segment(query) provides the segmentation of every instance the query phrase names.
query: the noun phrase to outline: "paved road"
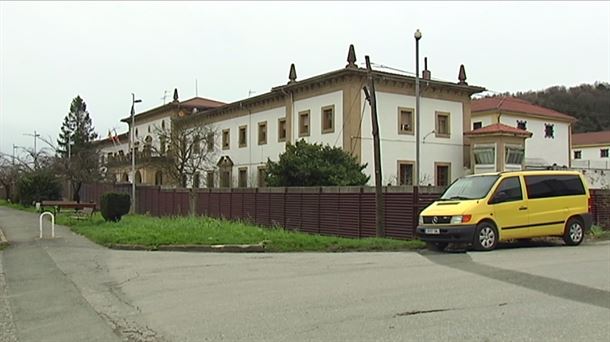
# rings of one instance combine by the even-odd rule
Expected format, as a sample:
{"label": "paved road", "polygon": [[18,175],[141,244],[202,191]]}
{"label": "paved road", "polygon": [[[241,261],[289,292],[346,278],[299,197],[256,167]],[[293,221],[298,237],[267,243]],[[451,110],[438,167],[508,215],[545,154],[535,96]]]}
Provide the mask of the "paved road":
{"label": "paved road", "polygon": [[[15,334],[22,341],[128,340],[133,341],[418,341],[422,340],[517,341],[608,341],[610,335],[610,243],[595,243],[574,248],[556,245],[521,248],[504,248],[488,253],[363,253],[225,254],[111,251],[101,248],[60,227],[57,240],[36,240],[36,221],[34,215],[0,208],[0,224],[9,239],[19,241],[1,254]],[[35,307],[27,295],[34,294],[41,298],[46,291],[38,287],[51,286],[66,303],[40,298],[39,307],[54,307],[56,320],[47,319],[28,311]],[[61,335],[64,313],[82,330],[82,335]],[[56,327],[38,335],[36,326],[43,324]],[[27,276],[20,268],[33,269]],[[34,271],[41,266],[46,272]],[[0,319],[5,319],[0,307]]]}

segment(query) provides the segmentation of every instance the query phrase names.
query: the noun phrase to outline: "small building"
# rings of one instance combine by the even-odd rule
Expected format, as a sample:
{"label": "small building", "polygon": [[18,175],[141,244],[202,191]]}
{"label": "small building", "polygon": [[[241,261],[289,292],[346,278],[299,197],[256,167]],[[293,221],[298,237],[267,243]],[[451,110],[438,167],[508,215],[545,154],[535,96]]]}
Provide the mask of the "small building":
{"label": "small building", "polygon": [[515,171],[524,169],[524,157],[526,149],[525,139],[532,137],[532,133],[522,129],[513,127],[500,123],[496,123],[464,133],[470,138],[471,150],[472,172],[476,174],[483,173],[503,171]]}
{"label": "small building", "polygon": [[576,119],[571,116],[543,107],[539,106],[518,98],[502,96],[472,100],[471,130],[475,131],[480,128],[498,123],[530,132],[532,137],[525,141],[525,149],[524,168],[539,168],[553,166],[570,167],[570,142],[572,126]]}
{"label": "small building", "polygon": [[575,167],[590,169],[601,169],[610,170],[610,159],[609,155],[610,147],[610,129],[609,131],[605,131],[581,133],[576,133],[572,135],[572,165]]}

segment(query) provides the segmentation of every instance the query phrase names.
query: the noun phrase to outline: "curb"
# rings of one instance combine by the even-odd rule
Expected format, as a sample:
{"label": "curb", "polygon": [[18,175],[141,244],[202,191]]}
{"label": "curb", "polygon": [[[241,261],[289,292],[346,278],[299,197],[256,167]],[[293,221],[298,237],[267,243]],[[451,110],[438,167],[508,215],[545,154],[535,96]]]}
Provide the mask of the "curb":
{"label": "curb", "polygon": [[10,245],[4,234],[1,228],[0,231],[0,248],[3,247]]}
{"label": "curb", "polygon": [[260,253],[265,252],[264,244],[248,245],[169,245],[149,246],[141,245],[119,244],[112,244],[107,247],[114,250],[145,251],[167,251],[190,252],[213,252],[220,253],[224,252],[233,253]]}

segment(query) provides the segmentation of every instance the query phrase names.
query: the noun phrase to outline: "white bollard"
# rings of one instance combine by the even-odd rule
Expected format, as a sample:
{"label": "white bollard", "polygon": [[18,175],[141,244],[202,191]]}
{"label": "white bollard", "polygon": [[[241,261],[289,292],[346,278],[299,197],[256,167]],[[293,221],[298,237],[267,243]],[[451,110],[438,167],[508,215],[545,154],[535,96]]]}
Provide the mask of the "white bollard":
{"label": "white bollard", "polygon": [[47,211],[40,214],[39,222],[40,234],[40,239],[44,238],[43,237],[43,218],[46,214],[47,215],[51,216],[51,224],[52,222],[51,229],[51,237],[53,238],[55,237],[54,230],[54,217],[53,213]]}

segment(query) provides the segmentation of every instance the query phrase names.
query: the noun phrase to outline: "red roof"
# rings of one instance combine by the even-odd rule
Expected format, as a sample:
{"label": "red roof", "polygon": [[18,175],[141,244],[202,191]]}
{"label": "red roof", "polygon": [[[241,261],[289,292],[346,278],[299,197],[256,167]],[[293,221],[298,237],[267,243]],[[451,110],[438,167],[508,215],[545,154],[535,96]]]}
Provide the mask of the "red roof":
{"label": "red roof", "polygon": [[219,107],[225,105],[225,103],[209,99],[198,97],[194,97],[194,98],[180,102],[181,105],[184,106],[201,108],[203,107],[210,108],[214,108]]}
{"label": "red roof", "polygon": [[539,115],[561,120],[576,121],[574,117],[558,112],[554,110],[536,105],[524,100],[512,97],[492,97],[488,98],[484,98],[472,101],[471,109],[472,113],[494,110],[499,110]]}
{"label": "red roof", "polygon": [[610,131],[601,131],[597,132],[578,133],[572,135],[572,146],[587,145],[610,144]]}
{"label": "red roof", "polygon": [[528,131],[513,127],[500,123],[489,125],[481,128],[463,133],[466,135],[474,135],[495,134],[504,134],[519,135],[531,137],[532,133]]}

